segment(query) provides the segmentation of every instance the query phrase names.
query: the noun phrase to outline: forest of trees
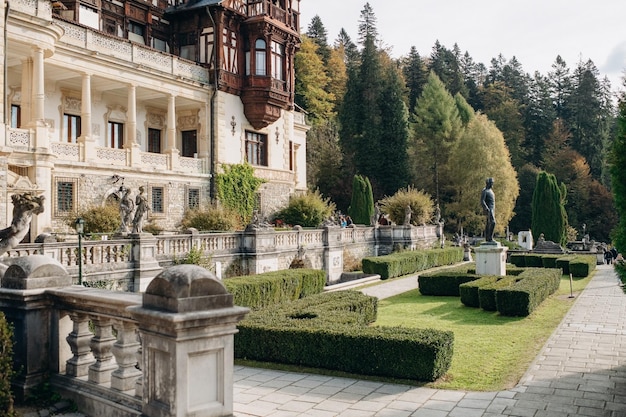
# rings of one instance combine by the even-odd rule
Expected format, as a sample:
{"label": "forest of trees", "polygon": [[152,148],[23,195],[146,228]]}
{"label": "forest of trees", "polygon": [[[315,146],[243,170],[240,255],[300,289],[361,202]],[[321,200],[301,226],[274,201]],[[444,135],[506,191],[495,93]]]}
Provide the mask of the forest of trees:
{"label": "forest of trees", "polygon": [[375,202],[408,185],[427,192],[440,207],[448,232],[466,231],[479,234],[484,226],[478,195],[486,177],[494,177],[497,200],[498,233],[503,233],[507,225],[512,232],[531,229],[532,199],[538,173],[551,173],[566,192],[565,203],[570,238],[581,238],[583,229],[596,241],[610,241],[610,232],[618,221],[611,191],[611,177],[607,158],[616,130],[616,111],[609,81],[602,77],[592,60],[577,62],[572,68],[558,55],[547,74],[525,72],[517,58],[494,57],[488,66],[476,62],[456,44],[450,49],[436,41],[429,55],[420,55],[415,47],[398,60],[391,57],[377,31],[375,14],[368,2],[361,12],[356,43],[342,28],[332,45],[319,15],[312,19],[303,35],[301,48],[296,57],[296,103],[307,111],[311,128],[307,136],[307,171],[309,187],[318,190],[345,212],[350,204],[353,176],[361,175],[370,179]]}

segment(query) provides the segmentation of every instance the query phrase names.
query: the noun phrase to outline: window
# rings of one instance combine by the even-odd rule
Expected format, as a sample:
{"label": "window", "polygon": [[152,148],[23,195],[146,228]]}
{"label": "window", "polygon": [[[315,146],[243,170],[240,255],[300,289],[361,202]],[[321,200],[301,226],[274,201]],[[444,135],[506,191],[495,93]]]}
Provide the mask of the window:
{"label": "window", "polygon": [[56,202],[57,214],[64,214],[72,212],[75,208],[76,186],[76,181],[69,179],[57,179],[57,185],[56,189],[57,197]]}
{"label": "window", "polygon": [[267,76],[266,67],[266,42],[262,39],[257,39],[255,43],[255,75],[262,76]]}
{"label": "window", "polygon": [[272,57],[272,69],[271,67],[272,74],[272,78],[283,81],[284,79],[283,60],[284,62],[284,46],[272,40],[272,51],[271,49]]}
{"label": "window", "polygon": [[13,128],[20,128],[21,126],[21,106],[12,104],[11,107],[11,114],[10,127]]}
{"label": "window", "polygon": [[115,148],[122,149],[124,144],[123,136],[124,127],[123,123],[114,122],[108,121],[108,131],[109,145],[111,148]]}
{"label": "window", "polygon": [[81,117],[76,115],[64,114],[63,117],[66,133],[67,143],[77,143],[77,139],[81,134]]}
{"label": "window", "polygon": [[294,150],[293,141],[289,141],[289,169],[290,171],[294,171]]}
{"label": "window", "polygon": [[153,214],[164,214],[164,188],[162,187],[153,186],[151,189],[151,210]]}
{"label": "window", "polygon": [[188,157],[192,158],[197,156],[197,133],[195,129],[191,131],[182,131],[182,157]]}
{"label": "window", "polygon": [[161,130],[149,128],[148,131],[148,152],[155,153],[161,153]]}
{"label": "window", "polygon": [[253,165],[267,166],[267,136],[265,135],[253,132],[246,132],[246,158],[247,162]]}
{"label": "window", "polygon": [[145,44],[145,39],[144,35],[145,31],[145,26],[131,21],[128,25],[128,39],[134,42],[140,43],[141,44]]}
{"label": "window", "polygon": [[190,209],[198,209],[200,205],[200,189],[198,188],[188,188],[187,193],[187,208]]}
{"label": "window", "polygon": [[165,52],[169,52],[168,51],[167,41],[152,37],[152,47],[157,50]]}
{"label": "window", "polygon": [[213,53],[214,41],[214,31],[212,27],[207,27],[209,28],[204,28],[200,36],[200,40],[199,45],[201,46],[199,60],[200,63],[207,63],[212,64]]}

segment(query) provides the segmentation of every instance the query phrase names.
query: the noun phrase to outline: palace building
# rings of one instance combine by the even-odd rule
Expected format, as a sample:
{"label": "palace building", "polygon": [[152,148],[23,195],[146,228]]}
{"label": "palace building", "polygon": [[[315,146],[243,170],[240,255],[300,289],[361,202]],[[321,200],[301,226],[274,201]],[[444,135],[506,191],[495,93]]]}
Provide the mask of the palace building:
{"label": "palace building", "polygon": [[299,0],[7,0],[1,0],[0,20],[3,36],[0,47],[3,117],[0,123],[0,217],[8,226],[12,218],[11,194],[27,192],[45,196],[45,211],[32,221],[30,241],[43,232],[62,232],[68,229],[66,218],[77,211],[117,198],[121,184],[131,189],[133,198],[141,185],[146,191],[150,205],[149,221],[168,231],[176,228],[186,210],[211,201],[216,195],[215,176],[225,164],[251,163],[257,177],[265,179],[258,196],[258,210],[266,216],[286,204],[290,195],[306,190],[306,124],[304,113],[294,107],[294,56],[299,47]]}

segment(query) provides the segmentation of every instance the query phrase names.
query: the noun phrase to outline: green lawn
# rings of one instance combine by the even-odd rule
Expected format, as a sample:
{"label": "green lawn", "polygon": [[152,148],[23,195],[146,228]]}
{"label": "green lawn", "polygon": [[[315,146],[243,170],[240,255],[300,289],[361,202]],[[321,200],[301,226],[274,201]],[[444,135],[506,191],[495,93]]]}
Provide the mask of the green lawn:
{"label": "green lawn", "polygon": [[[496,312],[488,312],[475,308],[465,307],[458,297],[446,297],[422,296],[417,289],[379,302],[378,319],[374,325],[430,328],[453,331],[455,336],[453,361],[450,369],[444,377],[427,386],[442,389],[457,389],[479,391],[495,391],[512,387],[518,382],[558,324],[563,318],[576,298],[569,298],[570,292],[569,276],[563,276],[560,289],[528,317],[518,318],[501,316]],[[585,287],[589,281],[590,277],[573,281],[574,296]]]}

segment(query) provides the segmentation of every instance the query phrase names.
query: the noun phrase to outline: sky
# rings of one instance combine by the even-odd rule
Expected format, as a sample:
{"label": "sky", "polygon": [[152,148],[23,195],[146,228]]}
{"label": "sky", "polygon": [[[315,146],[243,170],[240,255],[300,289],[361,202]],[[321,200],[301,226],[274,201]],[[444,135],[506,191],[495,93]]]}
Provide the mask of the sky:
{"label": "sky", "polygon": [[[622,80],[626,65],[626,1],[620,0],[490,0],[368,0],[377,19],[378,34],[386,47],[391,47],[391,55],[396,58],[407,54],[414,45],[421,57],[429,56],[436,41],[451,50],[456,42],[463,53],[467,51],[475,62],[481,62],[489,69],[491,59],[501,54],[509,61],[514,55],[527,73],[533,74],[536,70],[546,76],[559,54],[572,72],[581,61],[592,60],[600,72],[601,77],[608,76],[613,91],[624,90]],[[327,31],[329,44],[333,44],[341,28],[344,28],[354,42],[358,39],[358,21],[366,0],[300,0],[301,32],[306,33],[308,26],[315,15],[320,17]]]}

